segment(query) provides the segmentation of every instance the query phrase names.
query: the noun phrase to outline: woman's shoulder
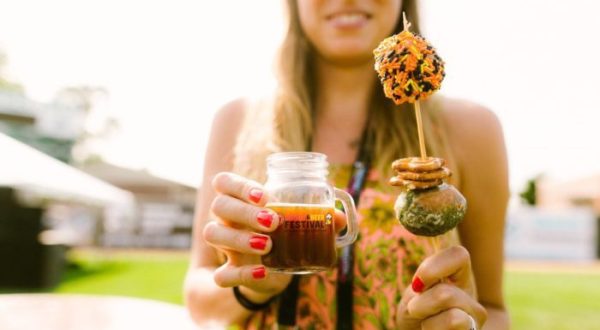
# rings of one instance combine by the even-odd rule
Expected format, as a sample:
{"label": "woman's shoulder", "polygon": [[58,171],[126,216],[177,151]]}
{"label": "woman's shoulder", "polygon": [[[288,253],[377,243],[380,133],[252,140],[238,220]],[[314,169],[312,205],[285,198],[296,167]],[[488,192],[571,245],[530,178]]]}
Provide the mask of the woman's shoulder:
{"label": "woman's shoulder", "polygon": [[248,117],[257,117],[267,106],[269,101],[270,103],[272,99],[266,96],[260,97],[240,97],[232,100],[220,107],[216,112],[213,118],[213,129],[216,128],[222,129],[228,132],[239,132]]}
{"label": "woman's shoulder", "polygon": [[233,100],[221,107],[214,115],[208,151],[212,150],[217,157],[217,161],[226,163],[226,170],[242,173],[246,176],[259,179],[260,175],[254,173],[256,165],[255,158],[265,156],[264,152],[269,145],[269,125],[272,121],[270,115],[271,98],[263,97],[246,97]]}
{"label": "woman's shoulder", "polygon": [[500,121],[494,112],[488,108],[484,106],[468,100],[452,98],[444,98],[441,100],[442,106],[442,117],[447,125],[449,130],[452,134],[471,135],[476,135],[484,134],[491,131],[493,133],[501,128]]}
{"label": "woman's shoulder", "polygon": [[503,147],[503,134],[500,121],[496,114],[488,108],[479,104],[464,99],[446,98],[441,99],[441,118],[443,119],[450,142],[459,148],[454,148],[456,152],[472,147],[477,149],[484,148]]}
{"label": "woman's shoulder", "polygon": [[226,132],[237,131],[243,122],[248,105],[249,101],[245,98],[238,98],[233,100],[232,100],[220,107],[215,113],[213,119],[213,129],[221,129]]}
{"label": "woman's shoulder", "polygon": [[233,166],[234,155],[233,150],[237,142],[238,137],[242,128],[247,106],[247,101],[241,98],[228,102],[222,106],[214,113],[205,155],[205,167],[215,172],[222,171],[230,171]]}
{"label": "woman's shoulder", "polygon": [[235,145],[238,138],[243,132],[249,118],[255,117],[258,101],[248,97],[241,97],[232,100],[222,106],[214,113],[211,130],[211,136],[215,141],[212,143],[223,144],[226,148],[231,148]]}
{"label": "woman's shoulder", "polygon": [[486,107],[470,101],[458,99],[447,98],[442,101],[442,117],[445,123],[447,136],[459,167],[464,175],[476,179],[482,176],[495,176],[499,178],[505,178],[507,169],[507,158],[503,132],[500,121],[496,114]]}

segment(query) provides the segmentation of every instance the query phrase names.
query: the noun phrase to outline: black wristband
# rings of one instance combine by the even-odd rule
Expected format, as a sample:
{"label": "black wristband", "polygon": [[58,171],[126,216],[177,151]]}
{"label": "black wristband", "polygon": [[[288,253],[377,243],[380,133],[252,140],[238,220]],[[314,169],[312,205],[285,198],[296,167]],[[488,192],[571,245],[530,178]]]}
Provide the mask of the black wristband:
{"label": "black wristband", "polygon": [[269,306],[275,297],[274,297],[263,303],[255,303],[251,301],[243,295],[240,291],[238,286],[234,286],[233,289],[234,296],[240,305],[241,305],[248,310],[253,311],[259,311]]}

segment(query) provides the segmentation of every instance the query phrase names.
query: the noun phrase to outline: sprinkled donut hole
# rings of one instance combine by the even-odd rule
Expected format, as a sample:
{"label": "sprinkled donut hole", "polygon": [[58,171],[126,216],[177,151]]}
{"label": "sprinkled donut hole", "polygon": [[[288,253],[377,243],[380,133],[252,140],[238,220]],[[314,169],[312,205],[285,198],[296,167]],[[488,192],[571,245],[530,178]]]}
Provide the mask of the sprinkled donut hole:
{"label": "sprinkled donut hole", "polygon": [[406,30],[398,34],[384,39],[373,52],[375,56],[375,68],[383,85],[385,95],[398,105],[407,102],[413,103],[419,100],[424,100],[439,89],[445,76],[444,63],[435,50],[423,37]]}

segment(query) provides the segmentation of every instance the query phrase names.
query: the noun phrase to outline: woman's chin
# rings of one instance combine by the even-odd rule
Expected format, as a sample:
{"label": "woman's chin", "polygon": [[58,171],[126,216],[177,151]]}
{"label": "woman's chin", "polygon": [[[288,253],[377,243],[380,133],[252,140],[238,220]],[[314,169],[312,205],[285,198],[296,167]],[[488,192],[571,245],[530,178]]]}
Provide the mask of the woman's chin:
{"label": "woman's chin", "polygon": [[371,50],[367,51],[362,50],[350,49],[345,50],[343,49],[338,49],[334,52],[329,52],[326,54],[321,54],[321,56],[326,62],[331,64],[343,66],[347,66],[362,65],[373,61],[373,56]]}
{"label": "woman's chin", "polygon": [[335,63],[340,62],[344,63],[349,62],[363,62],[366,60],[370,60],[374,57],[372,53],[373,49],[370,44],[363,42],[339,42],[335,43],[331,43],[325,47],[321,47],[319,53],[326,61]]}

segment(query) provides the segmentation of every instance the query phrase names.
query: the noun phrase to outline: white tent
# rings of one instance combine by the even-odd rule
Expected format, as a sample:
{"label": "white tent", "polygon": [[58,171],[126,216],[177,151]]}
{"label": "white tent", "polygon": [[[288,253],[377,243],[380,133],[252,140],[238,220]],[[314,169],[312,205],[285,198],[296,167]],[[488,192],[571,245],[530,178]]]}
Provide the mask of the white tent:
{"label": "white tent", "polygon": [[20,142],[0,133],[0,186],[10,186],[15,188],[20,194],[37,199],[74,202],[102,208],[120,209],[120,214],[132,214],[134,210],[134,198],[132,194],[109,184],[46,155]]}

